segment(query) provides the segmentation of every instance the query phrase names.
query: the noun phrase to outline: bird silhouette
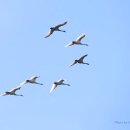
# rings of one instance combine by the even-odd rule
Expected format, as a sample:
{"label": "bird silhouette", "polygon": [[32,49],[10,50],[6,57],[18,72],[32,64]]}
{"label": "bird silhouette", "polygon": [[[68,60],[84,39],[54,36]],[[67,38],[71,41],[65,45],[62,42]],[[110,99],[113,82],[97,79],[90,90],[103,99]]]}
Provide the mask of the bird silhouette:
{"label": "bird silhouette", "polygon": [[55,31],[67,32],[63,30],[58,29],[60,28],[60,27],[65,25],[66,23],[67,25],[67,21],[65,22],[50,28],[50,30],[49,30],[47,35],[44,37],[46,38],[53,34],[54,32]]}
{"label": "bird silhouette", "polygon": [[89,65],[89,63],[86,63],[83,61],[86,56],[89,56],[87,54],[81,57],[77,60],[76,60],[69,66],[72,66],[78,63],[81,64],[85,64]]}

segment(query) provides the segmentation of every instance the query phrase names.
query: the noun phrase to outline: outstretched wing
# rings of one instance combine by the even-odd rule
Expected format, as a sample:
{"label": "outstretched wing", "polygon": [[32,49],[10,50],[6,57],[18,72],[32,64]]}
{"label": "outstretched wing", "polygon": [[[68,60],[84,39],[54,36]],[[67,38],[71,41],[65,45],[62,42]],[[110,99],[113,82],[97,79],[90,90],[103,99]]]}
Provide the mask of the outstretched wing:
{"label": "outstretched wing", "polygon": [[87,54],[83,56],[78,60],[83,61],[83,59],[89,54]]}
{"label": "outstretched wing", "polygon": [[0,96],[5,96],[9,94],[3,93],[5,94],[1,94]]}
{"label": "outstretched wing", "polygon": [[25,83],[26,85],[26,81],[24,81],[17,86],[9,91],[10,92],[14,92],[14,94],[17,90],[21,89],[21,88]]}
{"label": "outstretched wing", "polygon": [[18,87],[20,87],[26,84],[27,83],[26,80],[24,81],[17,86]]}
{"label": "outstretched wing", "polygon": [[65,80],[61,79],[56,82],[59,84],[60,84],[64,82],[64,81]]}
{"label": "outstretched wing", "polygon": [[50,36],[54,31],[55,30],[50,29],[47,34],[44,38],[46,38]]}
{"label": "outstretched wing", "polygon": [[78,62],[74,61],[70,66],[70,67],[76,64]]}
{"label": "outstretched wing", "polygon": [[14,93],[18,90],[22,88],[21,87],[16,87],[12,89],[8,92],[12,92]]}
{"label": "outstretched wing", "polygon": [[50,94],[57,86],[56,84],[53,84],[50,90]]}
{"label": "outstretched wing", "polygon": [[64,47],[68,47],[73,45],[75,43],[72,42],[68,44]]}
{"label": "outstretched wing", "polygon": [[67,21],[65,22],[60,24],[54,27],[57,28],[58,28],[65,25],[66,23],[67,25]]}
{"label": "outstretched wing", "polygon": [[[17,90],[21,89],[21,85],[22,87],[25,83],[26,85],[26,81],[24,81],[17,86],[9,91],[7,92],[13,92],[14,94]],[[3,93],[5,94],[1,94],[0,96],[5,96],[9,94]]]}
{"label": "outstretched wing", "polygon": [[30,80],[35,82],[37,78],[40,78],[37,76],[32,76],[30,79]]}
{"label": "outstretched wing", "polygon": [[80,43],[82,39],[87,35],[83,34],[79,36],[76,40],[76,42]]}

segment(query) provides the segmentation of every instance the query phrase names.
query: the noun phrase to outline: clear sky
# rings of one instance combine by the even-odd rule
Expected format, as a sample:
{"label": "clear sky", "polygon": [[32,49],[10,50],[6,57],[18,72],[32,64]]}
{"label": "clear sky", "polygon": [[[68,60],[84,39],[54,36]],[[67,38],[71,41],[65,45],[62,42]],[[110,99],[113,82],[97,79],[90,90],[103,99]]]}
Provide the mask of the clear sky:
{"label": "clear sky", "polygon": [[[44,83],[43,87],[29,84],[22,87],[20,91],[17,91],[18,94],[23,94],[25,97],[7,96],[0,97],[0,130],[130,130],[130,107],[129,103],[130,95],[130,48],[130,0],[45,0],[0,0],[0,80],[0,93],[2,93],[18,85],[18,84],[34,75],[40,76],[38,81]],[[46,39],[44,37],[48,31],[49,28],[65,21],[69,22],[61,29],[66,30],[66,33],[56,32],[53,35]],[[81,33],[85,33],[86,35],[82,42],[88,44],[88,47],[82,46],[76,46],[65,48],[64,46],[73,40],[75,40]],[[61,78],[65,79],[65,82],[71,84],[71,86],[59,86],[53,93],[49,94],[52,83]],[[76,65],[71,68],[68,67],[74,60],[84,54],[88,54],[88,57],[84,60],[91,65]]]}

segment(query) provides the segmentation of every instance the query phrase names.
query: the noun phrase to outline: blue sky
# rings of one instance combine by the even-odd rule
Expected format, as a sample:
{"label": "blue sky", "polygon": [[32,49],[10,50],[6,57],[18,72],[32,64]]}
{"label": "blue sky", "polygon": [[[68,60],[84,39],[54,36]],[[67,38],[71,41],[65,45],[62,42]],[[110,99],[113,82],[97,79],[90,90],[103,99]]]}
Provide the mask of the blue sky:
{"label": "blue sky", "polygon": [[[130,122],[130,109],[129,100],[130,84],[129,79],[130,75],[129,71],[130,61],[130,55],[129,46],[130,41],[129,37],[130,31],[130,23],[129,10],[130,2],[127,0],[97,0],[68,0],[64,1],[56,0],[7,0],[1,0],[0,3],[0,57],[1,61],[0,70],[1,74],[0,91],[2,93],[16,86],[21,82],[29,78],[33,75],[37,75],[41,77],[37,80],[43,83],[44,87],[29,84],[25,86],[19,91],[16,92],[25,96],[23,97],[18,97],[12,96],[0,97],[1,108],[0,109],[0,130],[25,130],[29,129],[34,130],[38,129],[55,130],[107,130],[129,130],[130,124],[119,124],[114,121],[123,122],[123,121]],[[65,21],[69,22],[62,29],[66,30],[66,33],[55,32],[53,35],[46,39],[44,37],[48,31],[49,28]],[[67,44],[84,32],[87,36],[83,39],[83,43],[87,43],[89,47],[79,46],[75,46],[67,48],[63,48]],[[65,82],[71,84],[71,86],[59,86],[53,93],[49,94],[50,88],[53,82],[60,78],[65,79]],[[67,67],[77,58],[85,54],[89,56],[85,59],[91,66],[81,65],[76,65],[71,68]]]}

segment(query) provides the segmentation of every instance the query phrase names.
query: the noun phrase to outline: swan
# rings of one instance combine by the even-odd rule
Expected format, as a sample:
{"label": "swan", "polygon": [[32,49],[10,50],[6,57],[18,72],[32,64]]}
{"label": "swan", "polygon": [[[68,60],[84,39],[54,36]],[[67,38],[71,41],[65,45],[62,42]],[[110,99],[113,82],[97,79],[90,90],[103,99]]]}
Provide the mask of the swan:
{"label": "swan", "polygon": [[29,83],[42,85],[44,84],[36,82],[37,78],[41,77],[39,76],[32,76],[31,78],[25,81],[25,83]]}
{"label": "swan", "polygon": [[89,63],[86,63],[83,61],[86,56],[89,56],[87,55],[88,54],[84,55],[77,60],[76,60],[69,66],[72,66],[78,63],[81,64],[85,64],[89,65]]}
{"label": "swan", "polygon": [[21,85],[22,86],[26,83],[24,82],[21,83],[17,86],[9,91],[7,91],[3,94],[0,95],[1,96],[11,95],[18,96],[22,96],[24,95],[20,95],[15,93],[16,91],[21,89]]}
{"label": "swan", "polygon": [[65,84],[63,79],[61,79],[57,81],[53,83],[53,84],[50,90],[50,94],[58,85],[65,85],[70,86],[70,84]]}
{"label": "swan", "polygon": [[67,32],[63,30],[58,29],[60,28],[60,27],[65,25],[66,23],[67,25],[67,21],[65,22],[50,28],[50,31],[49,29],[48,34],[43,38],[46,38],[53,34],[54,30],[55,31]]}
{"label": "swan", "polygon": [[88,46],[88,44],[85,44],[81,43],[81,41],[86,35],[85,34],[81,34],[75,41],[73,41],[65,46],[66,47],[68,47],[74,45],[83,45]]}

